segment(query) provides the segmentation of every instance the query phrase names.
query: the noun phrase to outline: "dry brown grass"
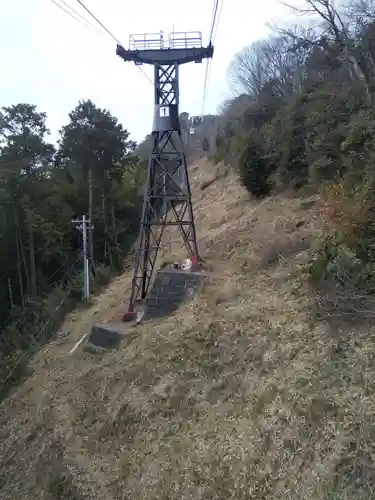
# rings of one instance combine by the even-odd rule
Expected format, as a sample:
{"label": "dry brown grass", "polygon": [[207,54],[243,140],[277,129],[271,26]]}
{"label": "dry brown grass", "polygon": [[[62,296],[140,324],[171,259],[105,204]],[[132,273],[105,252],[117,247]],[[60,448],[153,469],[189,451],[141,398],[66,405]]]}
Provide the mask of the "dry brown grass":
{"label": "dry brown grass", "polygon": [[[252,202],[231,175],[209,182],[216,174],[213,166],[201,162],[192,171],[200,246],[204,259],[213,269],[212,280],[197,297],[170,318],[140,326],[116,352],[99,357],[79,351],[68,357],[67,352],[94,321],[118,322],[130,287],[129,274],[119,277],[89,310],[70,315],[64,325],[60,339],[46,347],[34,362],[36,373],[0,406],[0,499],[59,499],[200,500],[279,499],[369,499],[375,496],[374,453],[374,331],[350,332],[343,338],[332,337],[325,323],[314,323],[311,313],[312,300],[301,269],[309,256],[309,248],[291,242],[309,240],[319,233],[320,223],[313,206],[294,198],[272,197],[260,203]],[[277,258],[264,258],[272,249]],[[203,192],[198,187],[207,184]]]}

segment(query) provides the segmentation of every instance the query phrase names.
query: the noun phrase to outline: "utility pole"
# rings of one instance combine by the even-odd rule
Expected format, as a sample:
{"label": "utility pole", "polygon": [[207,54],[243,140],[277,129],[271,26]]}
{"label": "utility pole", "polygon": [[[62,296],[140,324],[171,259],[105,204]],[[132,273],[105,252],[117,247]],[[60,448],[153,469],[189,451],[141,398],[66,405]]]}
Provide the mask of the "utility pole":
{"label": "utility pole", "polygon": [[[213,57],[213,46],[202,47],[202,32],[178,33],[172,32],[167,39],[163,33],[153,34],[129,35],[129,49],[125,50],[121,45],[117,45],[116,54],[125,61],[133,61],[136,65],[149,64],[154,67],[154,118],[152,130],[153,148],[149,160],[140,231],[139,246],[137,251],[128,311],[124,314],[123,321],[136,319],[135,303],[146,298],[163,233],[166,226],[177,226],[181,233],[184,245],[188,249],[192,262],[196,265],[199,261],[196,234],[188,172],[178,108],[179,104],[179,66],[190,62],[201,63],[204,58]],[[172,214],[170,218],[164,217],[163,207]]]}
{"label": "utility pole", "polygon": [[91,223],[90,219],[86,219],[86,215],[82,215],[82,219],[73,219],[71,222],[76,224],[76,228],[82,233],[83,249],[84,278],[84,288],[83,292],[84,300],[88,300],[90,296],[89,275],[89,269],[88,246],[88,241],[87,232],[95,228]]}

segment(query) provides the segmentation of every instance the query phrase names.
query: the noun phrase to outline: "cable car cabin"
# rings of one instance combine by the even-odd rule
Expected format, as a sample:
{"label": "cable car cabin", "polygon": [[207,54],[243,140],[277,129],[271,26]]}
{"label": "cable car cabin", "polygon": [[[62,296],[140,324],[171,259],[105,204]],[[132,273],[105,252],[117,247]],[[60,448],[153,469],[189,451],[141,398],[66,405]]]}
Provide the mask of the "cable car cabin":
{"label": "cable car cabin", "polygon": [[201,125],[203,121],[203,118],[200,116],[194,116],[190,118],[190,127],[195,127]]}
{"label": "cable car cabin", "polygon": [[195,135],[195,127],[199,126],[202,124],[203,120],[201,116],[194,116],[189,119],[189,131],[190,135]]}

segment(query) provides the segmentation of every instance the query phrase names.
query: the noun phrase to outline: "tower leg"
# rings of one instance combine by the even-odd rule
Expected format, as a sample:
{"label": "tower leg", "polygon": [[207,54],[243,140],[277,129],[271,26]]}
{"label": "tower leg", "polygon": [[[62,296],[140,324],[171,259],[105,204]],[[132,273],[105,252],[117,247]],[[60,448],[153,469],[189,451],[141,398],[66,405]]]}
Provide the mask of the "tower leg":
{"label": "tower leg", "polygon": [[[177,202],[172,208],[177,221],[180,221],[179,226],[183,241],[186,248],[194,263],[199,261],[198,249],[194,216],[192,204],[192,198],[188,172],[188,168],[186,156],[183,150],[183,141],[181,132],[179,130],[177,139],[181,150],[181,181],[185,194],[183,200],[179,203]],[[177,205],[179,209],[177,212]]]}
{"label": "tower leg", "polygon": [[[183,149],[182,137],[180,131],[174,135],[172,131],[154,133],[154,146],[149,162],[141,222],[139,245],[136,251],[136,259],[132,283],[132,288],[128,312],[123,319],[133,319],[135,315],[135,305],[138,300],[144,300],[147,295],[165,227],[170,226],[178,226],[185,246],[193,262],[198,261],[198,252],[189,180],[186,159]],[[165,209],[173,216],[168,218],[164,217]]]}
{"label": "tower leg", "polygon": [[[144,300],[148,293],[164,230],[166,226],[178,226],[185,246],[193,264],[197,264],[199,260],[196,235],[186,157],[184,151],[178,110],[179,98],[179,88],[178,84],[179,70],[179,64],[189,60],[182,59],[164,64],[155,60],[154,65],[155,88],[154,86],[155,108],[153,126],[153,148],[149,161],[140,230],[139,246],[136,252],[136,260],[132,283],[132,288],[128,312],[124,316],[124,320],[134,318],[136,314],[135,307],[138,300]],[[200,59],[193,51],[190,55],[196,60]]]}

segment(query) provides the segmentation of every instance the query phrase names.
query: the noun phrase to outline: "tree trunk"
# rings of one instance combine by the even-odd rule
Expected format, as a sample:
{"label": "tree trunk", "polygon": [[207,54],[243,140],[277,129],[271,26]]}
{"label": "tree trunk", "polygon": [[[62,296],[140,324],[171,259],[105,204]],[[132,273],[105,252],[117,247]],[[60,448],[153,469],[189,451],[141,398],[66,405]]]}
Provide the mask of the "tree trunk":
{"label": "tree trunk", "polygon": [[21,265],[20,252],[19,248],[18,233],[17,235],[16,241],[17,261],[17,269],[19,281],[21,300],[22,309],[26,308],[25,307],[24,297],[23,282],[22,272]]}
{"label": "tree trunk", "polygon": [[28,293],[32,292],[31,291],[31,288],[29,271],[26,260],[25,251],[22,239],[22,235],[19,226],[18,229],[18,233],[20,249],[21,250],[22,262],[25,270],[27,286]]}
{"label": "tree trunk", "polygon": [[37,288],[36,275],[35,252],[34,239],[34,235],[30,218],[28,213],[26,219],[27,225],[29,245],[29,260],[30,264],[31,284],[31,295],[34,300],[37,296]]}
{"label": "tree trunk", "polygon": [[[21,298],[22,309],[24,309],[25,305],[24,297],[23,280],[21,263],[21,259],[20,244],[22,248],[19,224],[14,202],[12,203],[14,222],[15,220],[16,234],[16,242],[17,264],[17,269],[19,281],[20,290]],[[28,283],[27,267],[26,269],[26,278]]]}
{"label": "tree trunk", "polygon": [[111,241],[107,240],[108,233],[108,229],[106,217],[105,196],[104,192],[104,188],[101,188],[102,209],[103,218],[104,226],[104,230],[106,235],[105,242],[105,257],[106,259],[108,253],[108,260],[111,267],[113,267],[112,257],[111,246]]}
{"label": "tree trunk", "polygon": [[113,199],[111,201],[111,216],[112,220],[113,234],[114,243],[117,247],[118,243],[118,234],[116,225],[115,212],[115,205]]}
{"label": "tree trunk", "polygon": [[11,277],[8,277],[8,288],[9,294],[10,308],[12,311],[14,307],[13,294],[11,281]]}
{"label": "tree trunk", "polygon": [[371,99],[370,98],[370,93],[366,77],[359,65],[357,60],[353,55],[349,54],[348,55],[348,59],[352,65],[354,73],[355,73],[358,79],[363,85],[366,95],[367,100]]}

